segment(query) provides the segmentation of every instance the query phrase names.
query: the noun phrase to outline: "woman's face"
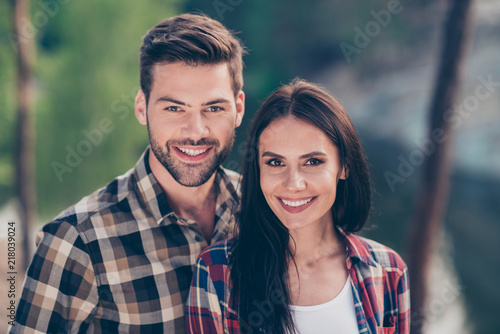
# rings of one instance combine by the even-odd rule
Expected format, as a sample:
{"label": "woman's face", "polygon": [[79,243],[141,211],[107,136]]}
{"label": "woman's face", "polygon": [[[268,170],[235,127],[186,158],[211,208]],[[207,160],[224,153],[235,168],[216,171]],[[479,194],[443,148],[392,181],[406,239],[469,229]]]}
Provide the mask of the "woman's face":
{"label": "woman's face", "polygon": [[341,165],[337,148],[321,130],[310,124],[293,117],[287,117],[275,120],[262,132],[259,142],[260,185],[267,202],[280,221],[291,231],[313,226],[320,227],[326,224],[332,224],[331,208],[335,200],[338,180],[345,179],[345,174]]}

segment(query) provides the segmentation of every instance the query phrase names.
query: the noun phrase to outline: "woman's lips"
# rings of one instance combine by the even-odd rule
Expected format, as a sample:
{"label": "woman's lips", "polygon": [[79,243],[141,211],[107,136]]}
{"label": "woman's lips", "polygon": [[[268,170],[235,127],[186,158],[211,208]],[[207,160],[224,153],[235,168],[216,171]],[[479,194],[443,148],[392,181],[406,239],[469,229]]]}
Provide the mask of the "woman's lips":
{"label": "woman's lips", "polygon": [[278,200],[281,205],[287,212],[294,213],[298,213],[303,211],[307,209],[307,208],[318,198],[314,196],[312,197],[305,197],[293,199],[291,198],[281,197],[277,197]]}

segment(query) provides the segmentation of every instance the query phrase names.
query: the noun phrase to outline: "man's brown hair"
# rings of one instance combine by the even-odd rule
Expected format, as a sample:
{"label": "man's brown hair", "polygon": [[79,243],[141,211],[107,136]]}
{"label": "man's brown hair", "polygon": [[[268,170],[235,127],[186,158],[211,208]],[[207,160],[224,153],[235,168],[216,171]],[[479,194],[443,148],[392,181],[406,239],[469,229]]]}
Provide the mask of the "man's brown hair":
{"label": "man's brown hair", "polygon": [[226,28],[219,22],[201,14],[182,14],[165,20],[154,26],[144,37],[140,52],[140,83],[148,104],[153,78],[152,69],[155,64],[162,63],[182,62],[192,66],[227,63],[232,80],[232,86],[235,98],[243,86],[243,65],[242,56],[245,51],[239,40]]}

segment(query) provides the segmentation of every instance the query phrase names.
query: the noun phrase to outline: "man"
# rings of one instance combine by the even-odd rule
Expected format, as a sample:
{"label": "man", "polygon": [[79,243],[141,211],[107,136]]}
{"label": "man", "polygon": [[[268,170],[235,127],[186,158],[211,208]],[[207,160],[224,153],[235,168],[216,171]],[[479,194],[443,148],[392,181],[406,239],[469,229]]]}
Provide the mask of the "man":
{"label": "man", "polygon": [[134,168],[62,213],[43,228],[37,237],[38,248],[28,271],[12,332],[63,333],[72,332],[125,332],[184,333],[183,309],[192,276],[192,268],[199,253],[211,243],[231,236],[239,203],[237,191],[238,175],[219,167],[232,148],[235,130],[240,125],[244,112],[244,100],[242,72],[242,47],[239,41],[218,22],[201,15],[184,14],[159,23],[144,36],[140,54],[141,89],[135,98],[135,113],[139,122],[148,128],[150,144]]}

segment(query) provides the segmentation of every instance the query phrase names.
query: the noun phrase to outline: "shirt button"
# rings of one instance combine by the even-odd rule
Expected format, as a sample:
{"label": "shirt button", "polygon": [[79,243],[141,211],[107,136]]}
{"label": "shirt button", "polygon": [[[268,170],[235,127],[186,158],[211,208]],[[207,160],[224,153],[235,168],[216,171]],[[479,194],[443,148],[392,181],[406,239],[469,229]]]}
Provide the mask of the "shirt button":
{"label": "shirt button", "polygon": [[198,235],[196,235],[195,238],[196,241],[199,242],[201,241],[201,237]]}

